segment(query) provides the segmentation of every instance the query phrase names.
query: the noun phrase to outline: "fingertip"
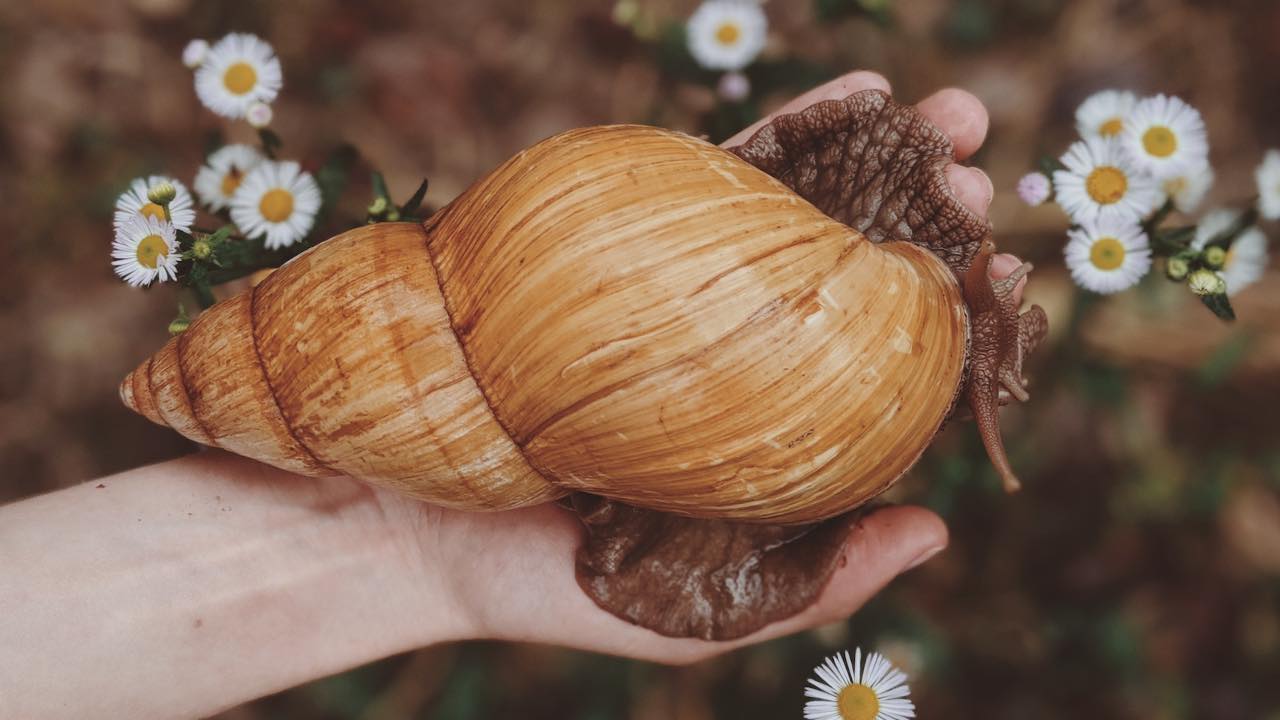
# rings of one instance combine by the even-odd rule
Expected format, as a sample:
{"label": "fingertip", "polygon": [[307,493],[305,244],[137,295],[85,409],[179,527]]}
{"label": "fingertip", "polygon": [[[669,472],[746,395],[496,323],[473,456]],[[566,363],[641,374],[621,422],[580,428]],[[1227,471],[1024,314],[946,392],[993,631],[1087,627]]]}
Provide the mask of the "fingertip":
{"label": "fingertip", "polygon": [[909,506],[893,506],[878,510],[860,519],[853,528],[847,542],[843,563],[836,571],[817,604],[819,617],[832,619],[846,616],[886,585],[896,576],[943,550],[949,541],[947,528],[939,516],[924,508]]}
{"label": "fingertip", "polygon": [[796,97],[722,143],[722,147],[733,147],[746,141],[758,130],[777,116],[801,111],[813,104],[827,100],[838,100],[860,91],[870,89],[877,89],[891,94],[891,86],[887,79],[877,72],[860,70],[847,73],[810,90]]}
{"label": "fingertip", "polygon": [[980,217],[986,217],[994,194],[993,184],[985,172],[979,169],[952,164],[947,167],[945,171],[948,180],[956,199]]}
{"label": "fingertip", "polygon": [[949,540],[946,525],[939,516],[924,508],[909,506],[890,506],[877,510],[854,521],[840,564],[814,604],[801,613],[767,627],[756,634],[722,645],[720,649],[727,649],[787,634],[846,618],[898,575],[926,560],[946,548]]}
{"label": "fingertip", "polygon": [[1006,253],[1000,253],[992,256],[990,268],[990,273],[995,277],[1005,277],[1022,264],[1022,262],[1017,256]]}
{"label": "fingertip", "polygon": [[879,90],[892,95],[891,85],[883,75],[873,71],[858,70],[846,74],[828,84],[834,90],[839,91],[832,95],[833,99],[841,99],[853,93],[869,89]]}
{"label": "fingertip", "polygon": [[[1006,277],[1023,264],[1022,260],[1015,255],[1004,253],[993,255],[989,271],[991,276],[998,279]],[[1013,299],[1016,304],[1021,304],[1023,295],[1028,279],[1024,276],[1017,284],[1013,291]]]}
{"label": "fingertip", "polygon": [[985,107],[980,100],[969,92],[956,88],[944,88],[918,103],[917,108],[952,140],[956,157],[962,160],[973,154],[981,145],[985,138],[989,123],[989,117]]}

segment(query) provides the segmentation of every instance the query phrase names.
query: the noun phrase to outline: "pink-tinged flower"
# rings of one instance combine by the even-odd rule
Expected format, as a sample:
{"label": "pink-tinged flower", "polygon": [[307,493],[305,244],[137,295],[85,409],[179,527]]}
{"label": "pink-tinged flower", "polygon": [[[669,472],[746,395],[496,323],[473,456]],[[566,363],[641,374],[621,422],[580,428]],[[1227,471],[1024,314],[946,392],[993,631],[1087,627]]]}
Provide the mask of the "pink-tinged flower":
{"label": "pink-tinged flower", "polygon": [[1043,204],[1050,198],[1052,191],[1051,183],[1048,177],[1040,172],[1032,172],[1022,176],[1017,185],[1017,193],[1020,199],[1026,204],[1033,207]]}

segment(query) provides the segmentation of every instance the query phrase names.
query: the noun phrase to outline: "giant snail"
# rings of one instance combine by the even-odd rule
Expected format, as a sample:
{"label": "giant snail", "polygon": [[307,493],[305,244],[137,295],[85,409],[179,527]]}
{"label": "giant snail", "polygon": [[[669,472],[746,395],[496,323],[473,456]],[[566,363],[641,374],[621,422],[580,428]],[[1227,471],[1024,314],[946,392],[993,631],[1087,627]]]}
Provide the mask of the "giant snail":
{"label": "giant snail", "polygon": [[127,406],[193,440],[309,476],[347,475],[455,509],[502,510],[569,497],[588,532],[578,558],[579,583],[604,609],[665,634],[724,639],[743,635],[809,605],[835,566],[848,521],[839,518],[883,491],[909,470],[962,398],[968,405],[995,466],[1009,488],[1017,486],[1002,446],[997,410],[1011,398],[1027,399],[1021,359],[1048,328],[1040,307],[1019,315],[1011,291],[1028,266],[999,281],[989,277],[990,227],[953,197],[942,172],[954,156],[950,140],[916,111],[875,90],[776,118],[742,145],[727,151],[684,134],[643,126],[606,126],[567,131],[518,153],[423,223],[366,225],[324,242],[277,270],[260,285],[211,308],[125,379],[120,391]]}

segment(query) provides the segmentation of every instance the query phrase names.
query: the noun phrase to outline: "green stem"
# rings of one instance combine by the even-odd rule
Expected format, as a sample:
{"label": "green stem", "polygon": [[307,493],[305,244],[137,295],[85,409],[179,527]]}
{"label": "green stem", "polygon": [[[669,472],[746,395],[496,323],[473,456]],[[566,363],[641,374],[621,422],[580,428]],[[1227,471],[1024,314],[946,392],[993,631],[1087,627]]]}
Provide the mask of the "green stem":
{"label": "green stem", "polygon": [[1174,205],[1171,199],[1165,202],[1151,217],[1144,225],[1144,229],[1150,237],[1162,222],[1173,212]]}
{"label": "green stem", "polygon": [[203,281],[192,284],[192,288],[196,296],[196,298],[202,309],[207,309],[216,303],[216,299],[211,290],[209,283]]}

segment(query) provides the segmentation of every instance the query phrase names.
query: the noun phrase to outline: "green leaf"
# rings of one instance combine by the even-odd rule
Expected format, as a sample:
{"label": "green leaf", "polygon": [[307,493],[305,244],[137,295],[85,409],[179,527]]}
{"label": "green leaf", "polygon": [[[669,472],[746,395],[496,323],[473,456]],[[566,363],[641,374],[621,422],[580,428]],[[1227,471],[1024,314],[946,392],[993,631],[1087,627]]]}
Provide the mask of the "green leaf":
{"label": "green leaf", "polygon": [[276,151],[283,146],[282,140],[275,132],[268,128],[260,128],[258,132],[262,148],[265,155],[272,160],[276,159]]}
{"label": "green leaf", "polygon": [[429,179],[424,177],[414,194],[401,206],[400,211],[401,215],[407,217],[416,215],[421,206],[427,192],[429,183]]}
{"label": "green leaf", "polygon": [[1195,226],[1187,226],[1155,232],[1151,234],[1151,244],[1157,256],[1173,256],[1187,250],[1196,230]]}
{"label": "green leaf", "polygon": [[1043,155],[1038,159],[1037,168],[1051,180],[1055,171],[1060,170],[1064,170],[1065,166],[1055,157],[1048,155]]}
{"label": "green leaf", "polygon": [[1224,294],[1217,294],[1200,296],[1202,303],[1221,319],[1230,322],[1236,319],[1234,311],[1226,295]]}
{"label": "green leaf", "polygon": [[216,245],[227,240],[236,229],[234,225],[227,224],[220,227],[208,236],[209,243]]}
{"label": "green leaf", "polygon": [[205,135],[203,147],[203,153],[206,158],[224,145],[224,137],[220,129],[215,129],[207,132]]}

